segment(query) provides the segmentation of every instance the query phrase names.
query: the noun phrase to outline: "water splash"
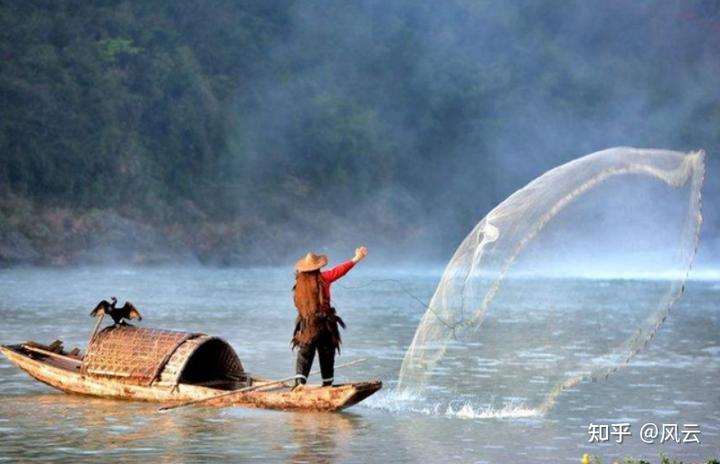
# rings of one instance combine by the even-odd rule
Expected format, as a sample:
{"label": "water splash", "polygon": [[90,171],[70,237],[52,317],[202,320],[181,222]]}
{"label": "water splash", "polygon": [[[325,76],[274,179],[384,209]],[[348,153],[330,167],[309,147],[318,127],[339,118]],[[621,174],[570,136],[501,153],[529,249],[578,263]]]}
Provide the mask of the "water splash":
{"label": "water splash", "polygon": [[436,402],[421,395],[412,393],[407,390],[392,390],[382,394],[375,395],[364,402],[362,406],[397,413],[413,413],[431,416],[438,416],[461,419],[513,419],[538,417],[542,415],[542,410],[529,408],[518,402],[508,402],[498,409],[490,405],[477,405],[467,401],[452,401],[448,403],[440,401]]}
{"label": "water splash", "polygon": [[449,417],[455,417],[463,419],[503,419],[512,418],[510,419],[537,417],[542,415],[542,411],[538,409],[528,408],[520,404],[516,404],[510,403],[498,409],[496,409],[491,406],[480,407],[474,406],[470,403],[464,403],[459,408],[455,408],[450,404],[444,414]]}

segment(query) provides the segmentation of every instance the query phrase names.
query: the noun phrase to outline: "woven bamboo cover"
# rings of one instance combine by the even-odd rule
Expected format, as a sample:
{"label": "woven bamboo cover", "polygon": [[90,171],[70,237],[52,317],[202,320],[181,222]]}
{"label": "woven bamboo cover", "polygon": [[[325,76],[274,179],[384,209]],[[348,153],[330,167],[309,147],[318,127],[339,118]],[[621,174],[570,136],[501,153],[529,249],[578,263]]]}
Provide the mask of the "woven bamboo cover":
{"label": "woven bamboo cover", "polygon": [[224,340],[205,335],[201,335],[185,342],[180,345],[170,358],[160,374],[157,384],[163,386],[174,386],[179,382],[183,372],[192,356],[196,353],[198,349],[208,342],[215,341],[221,342],[224,348],[214,352],[217,357],[216,362],[211,365],[207,365],[206,369],[212,370],[217,374],[221,376],[228,375],[238,378],[242,378],[246,375],[241,362],[234,350]]}
{"label": "woven bamboo cover", "polygon": [[85,375],[123,379],[122,382],[148,385],[158,378],[160,372],[178,347],[186,341],[204,335],[191,333],[156,329],[151,329],[127,326],[110,326],[97,333],[90,346],[84,359],[82,369]]}

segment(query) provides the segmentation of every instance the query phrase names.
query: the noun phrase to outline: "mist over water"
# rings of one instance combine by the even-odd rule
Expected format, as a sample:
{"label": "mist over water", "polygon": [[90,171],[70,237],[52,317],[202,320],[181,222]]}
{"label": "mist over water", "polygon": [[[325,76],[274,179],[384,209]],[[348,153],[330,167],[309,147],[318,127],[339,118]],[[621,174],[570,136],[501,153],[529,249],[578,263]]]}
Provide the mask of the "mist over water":
{"label": "mist over water", "polygon": [[[333,298],[348,326],[339,363],[366,356],[368,361],[336,376],[341,381],[381,378],[386,389],[342,415],[310,415],[261,411],[194,409],[157,418],[154,406],[72,397],[52,391],[0,359],[0,460],[84,461],[110,457],[118,461],[275,460],[337,462],[576,462],[584,451],[608,457],[668,455],[700,460],[720,454],[720,352],[718,308],[720,289],[720,5],[715,0],[581,2],[548,0],[435,2],[359,0],[334,4],[321,0],[245,3],[178,1],[56,4],[9,2],[0,6],[0,56],[3,61],[0,102],[6,110],[0,132],[0,343],[64,339],[66,347],[84,347],[93,321],[86,315],[98,300],[115,295],[140,307],[146,327],[201,331],[228,339],[251,372],[279,379],[295,371],[289,343],[295,311],[291,303],[292,263],[309,250],[330,254],[331,264],[346,260],[357,245],[369,246],[369,258],[333,287]],[[477,222],[533,178],[582,155],[617,145],[706,152],[700,249],[687,283],[688,256],[694,256],[697,182],[682,183],[679,191],[639,172],[608,178],[552,213],[550,222],[517,221],[519,246],[499,249],[489,270],[484,260],[507,233]],[[644,445],[636,434],[645,421],[701,424],[702,446]],[[631,421],[635,437],[624,445],[587,446],[588,423]],[[6,263],[103,264],[57,269],[34,267],[1,268]],[[456,263],[459,279],[442,275]],[[183,263],[136,268],[134,263]],[[460,243],[461,262],[451,259]]]}

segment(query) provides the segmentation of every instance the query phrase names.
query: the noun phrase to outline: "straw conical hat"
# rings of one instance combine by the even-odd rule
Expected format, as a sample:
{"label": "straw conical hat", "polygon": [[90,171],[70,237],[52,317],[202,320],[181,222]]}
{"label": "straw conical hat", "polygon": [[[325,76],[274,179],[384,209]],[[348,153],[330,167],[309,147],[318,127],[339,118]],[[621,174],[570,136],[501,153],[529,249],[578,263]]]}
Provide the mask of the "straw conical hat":
{"label": "straw conical hat", "polygon": [[328,260],[327,256],[323,255],[317,255],[310,252],[306,256],[302,258],[297,261],[295,267],[298,272],[308,272],[318,270],[324,266],[328,264]]}

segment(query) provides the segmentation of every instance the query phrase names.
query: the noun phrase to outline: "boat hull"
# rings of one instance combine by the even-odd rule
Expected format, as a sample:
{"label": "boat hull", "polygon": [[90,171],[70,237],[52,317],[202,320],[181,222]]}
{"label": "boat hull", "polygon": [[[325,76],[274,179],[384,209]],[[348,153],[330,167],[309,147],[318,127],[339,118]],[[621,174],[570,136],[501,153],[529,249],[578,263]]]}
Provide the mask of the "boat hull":
{"label": "boat hull", "polygon": [[[71,362],[55,361],[48,358],[37,357],[25,352],[16,346],[0,346],[0,350],[14,365],[28,373],[33,378],[52,387],[67,393],[86,395],[123,400],[154,402],[168,404],[187,402],[211,397],[228,391],[204,386],[181,383],[174,387],[151,385],[136,385],[112,379],[82,375],[80,371],[80,364],[75,365]],[[338,385],[331,387],[309,386],[301,391],[292,392],[288,384],[276,385],[209,401],[203,402],[203,406],[233,406],[285,410],[338,411],[356,404],[382,388],[382,381],[371,381]]]}

